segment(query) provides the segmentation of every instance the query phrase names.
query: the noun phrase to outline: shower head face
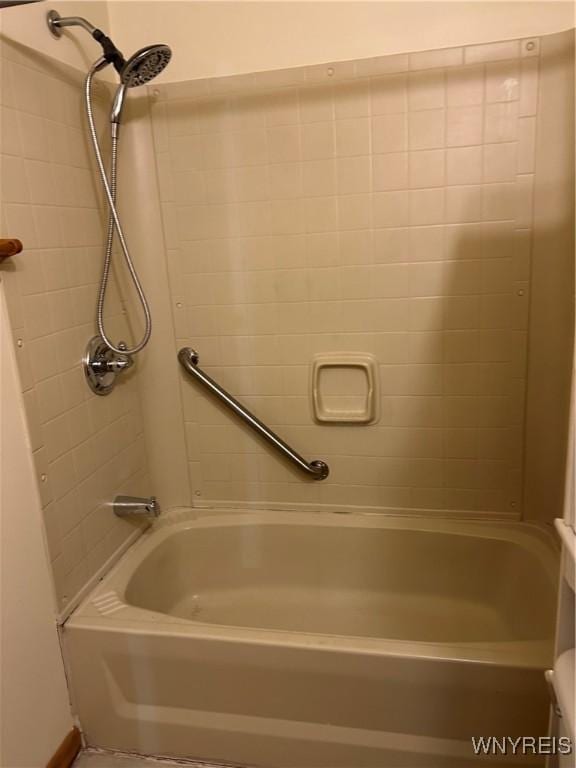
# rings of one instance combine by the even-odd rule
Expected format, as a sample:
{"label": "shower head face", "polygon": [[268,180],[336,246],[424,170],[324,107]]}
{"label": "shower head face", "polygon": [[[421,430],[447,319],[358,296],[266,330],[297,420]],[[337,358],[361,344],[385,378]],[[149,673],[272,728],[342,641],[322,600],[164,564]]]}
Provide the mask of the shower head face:
{"label": "shower head face", "polygon": [[130,88],[146,84],[160,74],[168,64],[172,56],[171,50],[167,45],[161,44],[144,47],[136,52],[124,65],[120,74],[121,80],[123,84]]}

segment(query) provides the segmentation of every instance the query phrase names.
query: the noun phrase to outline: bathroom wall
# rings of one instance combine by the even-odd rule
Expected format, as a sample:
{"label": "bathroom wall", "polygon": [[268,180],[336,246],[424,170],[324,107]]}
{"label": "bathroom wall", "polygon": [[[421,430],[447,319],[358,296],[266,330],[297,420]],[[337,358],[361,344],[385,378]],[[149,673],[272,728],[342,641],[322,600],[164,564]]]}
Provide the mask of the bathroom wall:
{"label": "bathroom wall", "polygon": [[10,768],[30,768],[34,766],[45,766],[73,725],[63,664],[54,619],[55,601],[43,531],[41,506],[25,423],[24,409],[12,340],[10,333],[3,285],[0,274],[0,470],[1,482],[0,505],[0,667],[2,682],[0,689],[0,765]]}
{"label": "bathroom wall", "polygon": [[[84,382],[81,361],[87,341],[95,334],[95,306],[103,252],[104,230],[82,115],[81,89],[82,74],[24,46],[2,43],[1,132],[2,234],[22,239],[25,251],[1,267],[7,296],[41,497],[59,610],[63,610],[120,546],[124,545],[134,532],[134,524],[115,519],[109,505],[116,493],[150,494],[137,381],[132,372],[109,399],[92,395]],[[123,312],[122,290],[114,276],[106,312],[109,326],[114,338],[131,337]],[[104,107],[100,104],[97,115],[102,119]]]}
{"label": "bathroom wall", "polygon": [[[523,506],[524,417],[535,135],[540,40],[529,39],[150,88],[177,346],[196,346],[203,366],[308,458],[327,460],[333,472],[325,483],[305,483],[183,376],[180,383],[187,431],[191,489],[196,503],[324,504],[331,507],[418,510],[449,514],[520,516]],[[313,423],[309,399],[310,364],[315,354],[342,351],[370,353],[379,361],[381,419],[373,426],[323,426]]]}
{"label": "bathroom wall", "polygon": [[[0,764],[14,768],[46,765],[74,725],[54,617],[59,608],[52,578],[51,555],[47,545],[37,469],[25,424],[24,401],[21,394],[11,327],[8,323],[5,290],[11,293],[12,317],[23,323],[12,270],[6,264],[1,266],[0,331],[2,406],[0,410],[1,444],[9,449],[1,451],[0,548],[1,618],[0,667],[2,671],[0,710]],[[84,66],[82,48],[65,40],[58,45],[45,31],[46,3],[22,8],[3,9],[0,15],[0,139],[1,166],[0,203],[2,209],[14,194],[7,191],[7,183],[14,183],[15,165],[23,175],[29,151],[39,137],[36,109],[19,111],[14,94],[10,61],[15,58],[15,50],[7,54],[4,43],[12,37],[18,43],[26,42],[37,52],[52,47],[51,54],[57,60]],[[107,24],[106,3],[66,3],[73,14],[87,9],[97,24]],[[38,415],[34,412],[34,390],[29,386],[26,397],[29,424],[34,423],[37,445],[39,441]],[[63,96],[60,92],[53,108],[63,107]],[[43,106],[55,95],[52,87],[42,102]],[[67,137],[61,136],[60,150],[67,145]],[[23,65],[30,81],[29,62]],[[12,165],[12,173],[4,176],[7,166]],[[17,179],[16,188],[22,190],[22,179]],[[65,594],[61,579],[59,584],[61,597]],[[24,255],[14,260],[19,268]],[[2,236],[7,235],[2,221]]]}
{"label": "bathroom wall", "polygon": [[575,175],[574,152],[574,29],[568,32],[543,38],[541,49],[541,83],[538,113],[534,202],[535,222],[532,267],[533,285],[530,315],[528,389],[526,420],[526,516],[532,519],[552,521],[563,513],[569,403],[574,343]]}
{"label": "bathroom wall", "polygon": [[536,2],[506,2],[501,0],[478,2],[382,2],[332,2],[205,2],[130,0],[113,0],[109,5],[110,23],[121,48],[138,49],[144,41],[166,40],[174,47],[174,60],[157,82],[171,82],[347,60],[552,33],[574,27],[574,3],[543,0]]}

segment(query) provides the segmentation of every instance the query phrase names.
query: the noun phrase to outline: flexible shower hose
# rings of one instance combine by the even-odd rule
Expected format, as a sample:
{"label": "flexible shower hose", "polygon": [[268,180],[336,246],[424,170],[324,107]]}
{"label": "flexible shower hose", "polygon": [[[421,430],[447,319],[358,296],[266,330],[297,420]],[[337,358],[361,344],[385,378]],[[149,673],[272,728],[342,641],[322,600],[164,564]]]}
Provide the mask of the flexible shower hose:
{"label": "flexible shower hose", "polygon": [[[91,68],[86,78],[84,91],[86,112],[89,125],[89,132],[103,186],[109,207],[109,211],[105,257],[99,289],[97,308],[97,322],[99,335],[108,348],[117,354],[132,355],[142,350],[150,339],[152,327],[151,316],[147,300],[129,252],[116,206],[118,142],[117,130],[112,130],[110,180],[107,177],[97,135],[92,105],[92,83],[95,74],[108,63],[103,59],[99,59]],[[105,300],[110,273],[114,235],[116,230],[126,264],[142,308],[145,320],[145,329],[142,339],[132,347],[116,346],[108,337],[105,330],[103,317]]]}

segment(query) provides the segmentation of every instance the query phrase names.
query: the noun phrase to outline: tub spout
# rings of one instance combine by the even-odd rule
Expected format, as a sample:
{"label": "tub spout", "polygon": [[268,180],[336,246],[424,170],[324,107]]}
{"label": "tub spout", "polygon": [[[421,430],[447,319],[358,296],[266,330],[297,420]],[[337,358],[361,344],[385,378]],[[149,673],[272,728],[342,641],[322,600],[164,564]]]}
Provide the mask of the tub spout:
{"label": "tub spout", "polygon": [[119,517],[142,516],[158,517],[161,513],[161,509],[158,501],[155,496],[144,498],[131,496],[119,495],[114,498],[113,508],[115,515]]}

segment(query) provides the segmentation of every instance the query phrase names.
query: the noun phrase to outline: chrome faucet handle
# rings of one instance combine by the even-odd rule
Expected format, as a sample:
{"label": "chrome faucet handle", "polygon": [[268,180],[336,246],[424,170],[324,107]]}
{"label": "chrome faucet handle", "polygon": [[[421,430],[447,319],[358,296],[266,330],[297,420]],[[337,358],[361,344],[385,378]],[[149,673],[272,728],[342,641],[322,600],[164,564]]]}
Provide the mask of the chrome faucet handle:
{"label": "chrome faucet handle", "polygon": [[83,361],[84,371],[87,382],[92,391],[98,395],[108,395],[113,389],[116,382],[117,375],[130,369],[135,363],[133,356],[123,351],[127,349],[125,342],[119,342],[118,348],[124,353],[119,354],[110,349],[100,336],[95,336],[90,341],[86,349]]}
{"label": "chrome faucet handle", "polygon": [[119,373],[132,367],[134,363],[134,361],[132,357],[128,355],[117,355],[106,361],[106,370],[109,372]]}
{"label": "chrome faucet handle", "polygon": [[114,514],[119,517],[141,516],[158,517],[161,513],[161,508],[159,503],[155,496],[147,497],[139,497],[123,495],[119,495],[114,498],[113,507]]}

